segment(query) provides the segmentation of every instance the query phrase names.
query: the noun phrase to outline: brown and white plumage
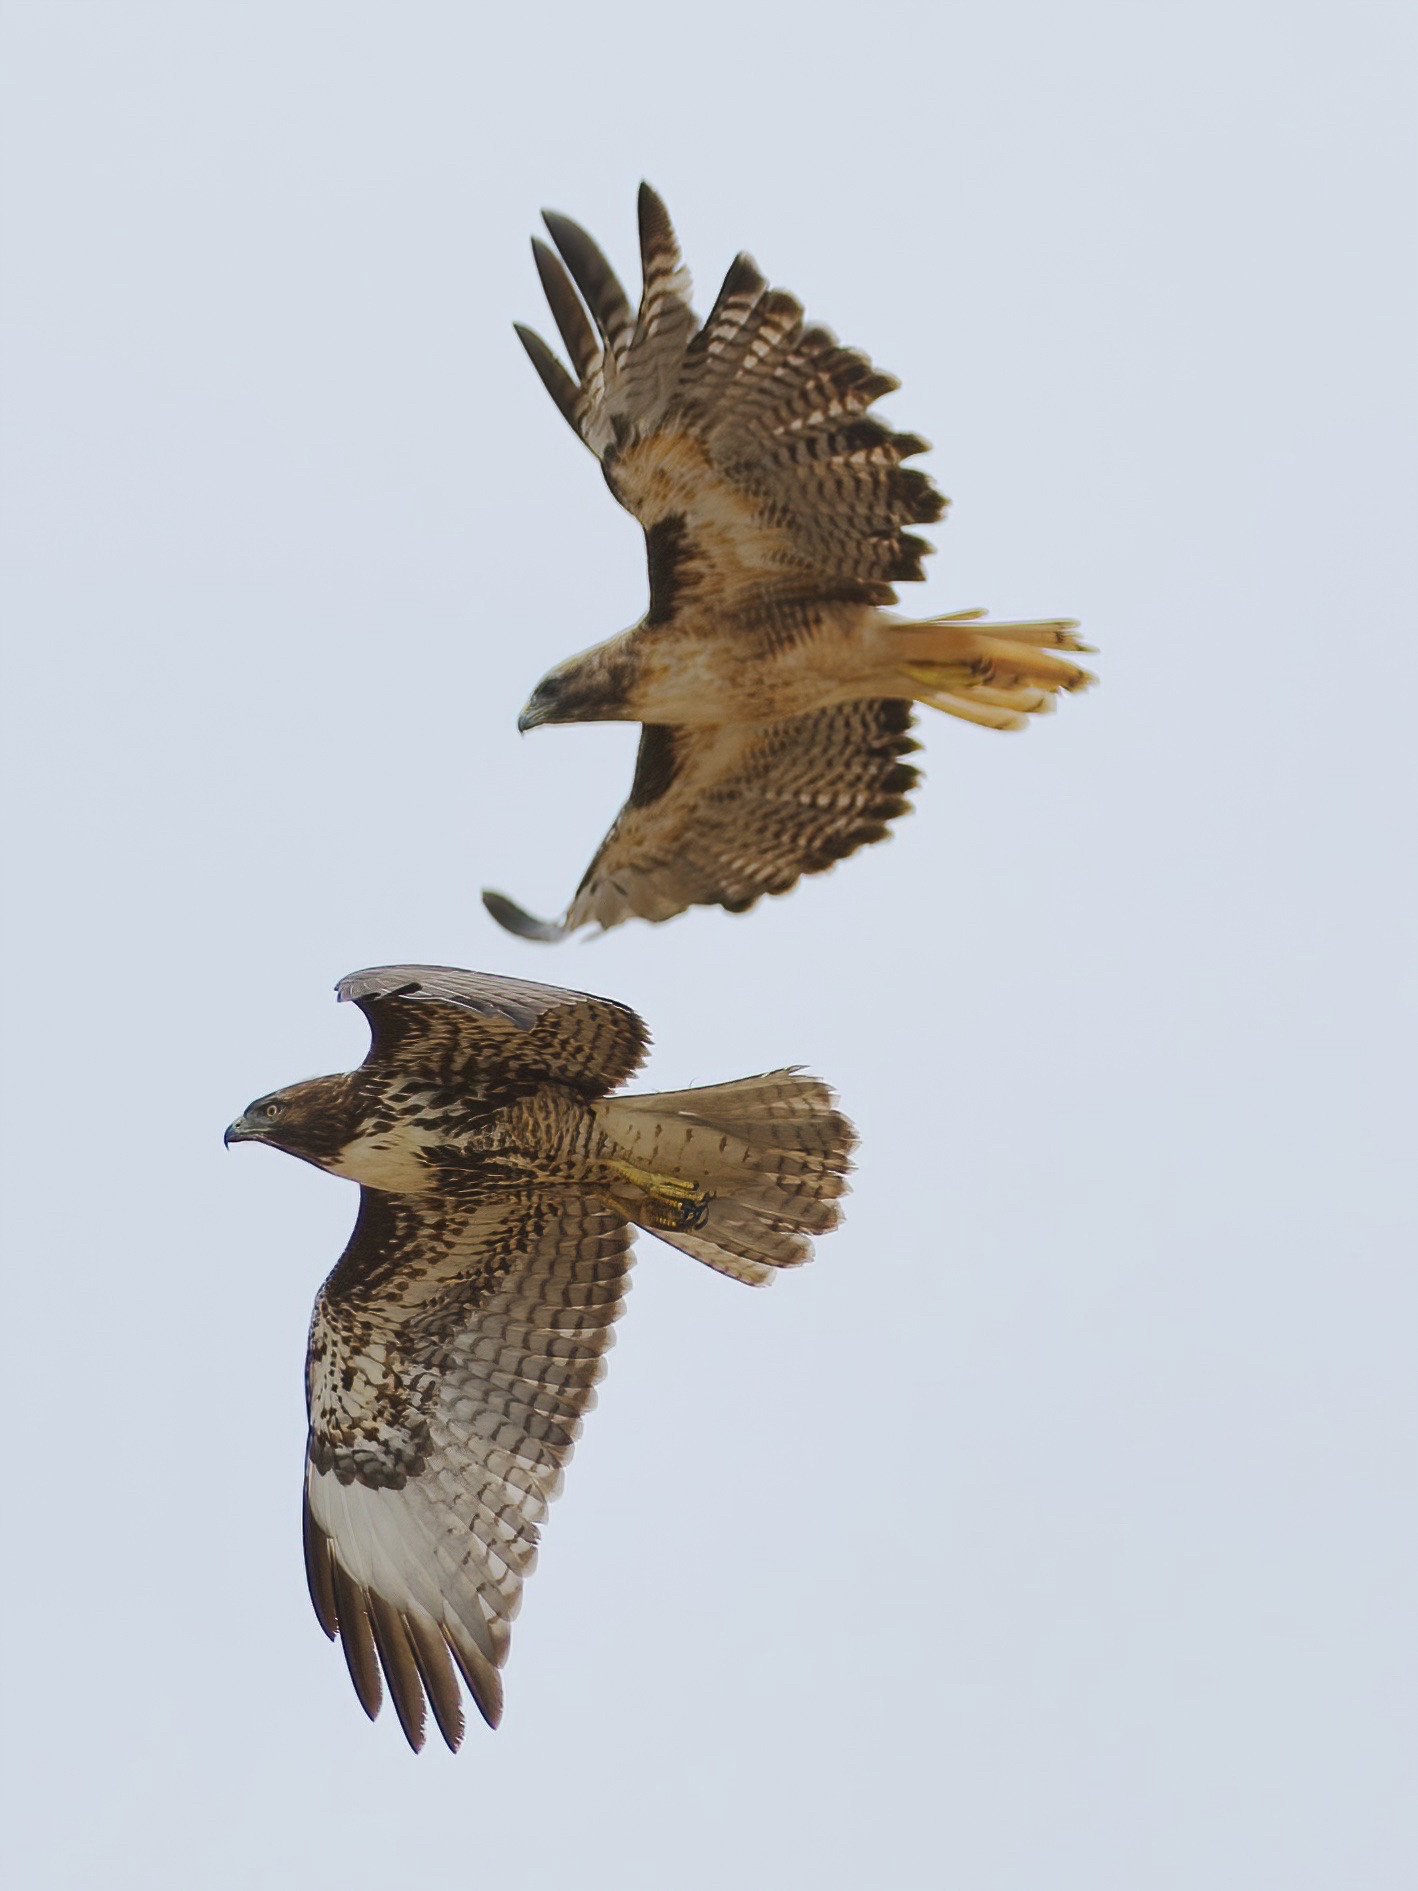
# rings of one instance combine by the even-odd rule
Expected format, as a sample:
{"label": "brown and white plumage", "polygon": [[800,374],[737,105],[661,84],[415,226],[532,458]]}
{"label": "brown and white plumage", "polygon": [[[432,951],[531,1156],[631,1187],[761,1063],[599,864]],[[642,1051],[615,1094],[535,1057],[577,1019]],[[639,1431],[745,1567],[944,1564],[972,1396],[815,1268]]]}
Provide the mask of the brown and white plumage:
{"label": "brown and white plumage", "polygon": [[690,306],[690,283],[663,203],[642,185],[639,208],[644,289],[637,313],[591,237],[566,217],[545,215],[555,251],[535,241],[536,266],[575,375],[532,330],[517,330],[556,405],[601,463],[609,487],[645,528],[651,603],[639,625],[552,671],[531,698],[520,724],[621,718],[645,724],[632,794],[560,922],[537,922],[501,894],[484,895],[497,920],[525,936],[552,940],[590,922],[606,927],[634,915],[658,921],[700,902],[740,909],[884,835],[917,777],[903,756],[916,700],[995,728],[1013,728],[1091,678],[1060,652],[1082,651],[1068,619],[984,626],[977,611],[917,621],[892,614],[896,583],[921,579],[928,544],[908,528],[938,520],[946,505],[926,474],[904,463],[926,449],[918,435],[893,431],[868,411],[898,383],[816,325],[741,254],[702,326]]}
{"label": "brown and white plumage", "polygon": [[803,873],[821,871],[864,844],[885,836],[888,822],[905,811],[918,771],[902,758],[915,750],[909,702],[888,699],[842,704],[778,722],[721,724],[706,729],[655,725],[644,728],[630,794],[561,924],[537,923],[499,893],[484,892],[485,905],[509,929],[534,938],[555,939],[588,922],[607,929],[633,916],[662,921],[695,904],[715,903],[742,912],[765,894],[787,892]]}
{"label": "brown and white plumage", "polygon": [[352,975],[337,989],[366,1012],[374,1041],[359,1071],[297,1084],[258,1100],[228,1129],[228,1141],[264,1141],[363,1185],[356,1229],[316,1301],[309,1342],[305,1546],[311,1599],[326,1634],[340,1637],[358,1698],[373,1717],[387,1685],[409,1743],[423,1744],[427,1703],[450,1747],[463,1737],[459,1677],[489,1724],[497,1724],[511,1623],[536,1555],[539,1530],[590,1405],[629,1279],[631,1224],[646,1227],[721,1272],[756,1285],[810,1257],[812,1236],[835,1227],[853,1133],[824,1085],[790,1070],[669,1096],[610,1096],[641,1062],[649,1037],[629,1008],[580,993],[439,967],[401,966]]}

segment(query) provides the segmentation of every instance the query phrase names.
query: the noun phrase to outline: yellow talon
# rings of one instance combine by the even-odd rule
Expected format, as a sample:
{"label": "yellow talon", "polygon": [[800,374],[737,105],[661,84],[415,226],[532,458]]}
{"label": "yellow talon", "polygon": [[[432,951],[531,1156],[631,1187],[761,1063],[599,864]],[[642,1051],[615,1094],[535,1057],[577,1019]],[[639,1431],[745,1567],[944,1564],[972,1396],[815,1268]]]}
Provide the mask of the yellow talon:
{"label": "yellow talon", "polygon": [[672,1231],[702,1226],[707,1216],[711,1196],[702,1188],[690,1179],[646,1171],[624,1161],[610,1160],[605,1165],[614,1177],[630,1185],[645,1198],[646,1222]]}

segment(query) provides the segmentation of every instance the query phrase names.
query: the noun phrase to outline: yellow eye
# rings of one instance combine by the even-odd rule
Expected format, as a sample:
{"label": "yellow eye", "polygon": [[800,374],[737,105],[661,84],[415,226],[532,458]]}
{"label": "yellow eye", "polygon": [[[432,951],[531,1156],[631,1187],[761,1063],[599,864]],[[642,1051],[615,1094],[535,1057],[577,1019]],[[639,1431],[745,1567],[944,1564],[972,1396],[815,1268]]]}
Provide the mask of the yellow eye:
{"label": "yellow eye", "polygon": [[263,1113],[269,1118],[276,1118],[280,1113],[280,1105],[273,1102],[266,1105]]}

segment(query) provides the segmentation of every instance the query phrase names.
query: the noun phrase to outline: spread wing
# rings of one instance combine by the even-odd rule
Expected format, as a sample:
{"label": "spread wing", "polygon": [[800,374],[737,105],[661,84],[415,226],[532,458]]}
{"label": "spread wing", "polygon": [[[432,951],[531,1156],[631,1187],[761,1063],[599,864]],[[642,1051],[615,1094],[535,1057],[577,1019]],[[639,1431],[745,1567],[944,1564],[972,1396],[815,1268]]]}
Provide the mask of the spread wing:
{"label": "spread wing", "polygon": [[611,490],[645,527],[651,586],[649,624],[700,612],[770,626],[806,603],[845,599],[889,605],[894,581],[922,578],[921,558],[932,547],[903,528],[939,519],[946,503],[925,474],[901,463],[927,447],[917,435],[893,432],[867,411],[898,383],[819,326],[807,326],[797,299],[769,286],[749,257],[737,257],[703,326],[690,308],[690,284],[664,204],[642,184],[638,218],[644,285],[637,315],[599,248],[577,224],[550,212],[544,218],[558,253],[534,241],[537,266],[575,377],[536,333],[519,325],[518,334],[560,411],[600,460]]}
{"label": "spread wing", "polygon": [[458,1673],[485,1719],[495,1726],[501,1712],[501,1674],[523,1581],[534,1565],[540,1523],[557,1492],[622,1307],[630,1264],[628,1226],[613,1210],[570,1189],[462,1196],[395,1195],[364,1189],[356,1231],[316,1302],[306,1371],[310,1424],[305,1500],[306,1564],[312,1602],[326,1634],[340,1637],[356,1693],[372,1718],[382,1704],[381,1670],[405,1733],[415,1750],[424,1742],[426,1696],[447,1744],[456,1749],[463,1732]]}
{"label": "spread wing", "polygon": [[642,1062],[649,1044],[649,1033],[635,1011],[614,1001],[537,983],[438,966],[409,965],[374,968],[346,976],[336,988],[339,998],[357,1003],[370,1022],[372,1039],[369,1061],[395,1061],[448,1079],[476,1068],[509,1083],[552,1081],[568,1084],[591,1095],[604,1095],[628,1079]]}
{"label": "spread wing", "polygon": [[633,916],[662,921],[695,904],[717,904],[741,912],[764,894],[786,892],[802,874],[821,871],[856,849],[886,836],[888,822],[906,811],[918,771],[901,758],[918,746],[910,736],[911,705],[903,700],[857,702],[770,724],[644,729],[631,793],[560,922],[538,921],[502,894],[484,891],[483,900],[498,923],[525,937],[553,941],[591,922],[607,929]]}

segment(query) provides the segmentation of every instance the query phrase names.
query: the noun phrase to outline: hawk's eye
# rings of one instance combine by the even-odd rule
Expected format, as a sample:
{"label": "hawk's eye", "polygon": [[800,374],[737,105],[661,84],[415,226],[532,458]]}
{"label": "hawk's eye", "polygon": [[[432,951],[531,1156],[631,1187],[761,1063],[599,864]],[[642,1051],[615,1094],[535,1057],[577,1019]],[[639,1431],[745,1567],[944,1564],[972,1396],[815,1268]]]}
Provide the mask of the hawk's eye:
{"label": "hawk's eye", "polygon": [[264,1113],[267,1118],[276,1118],[281,1112],[281,1104],[274,1102],[270,1102],[264,1108]]}

